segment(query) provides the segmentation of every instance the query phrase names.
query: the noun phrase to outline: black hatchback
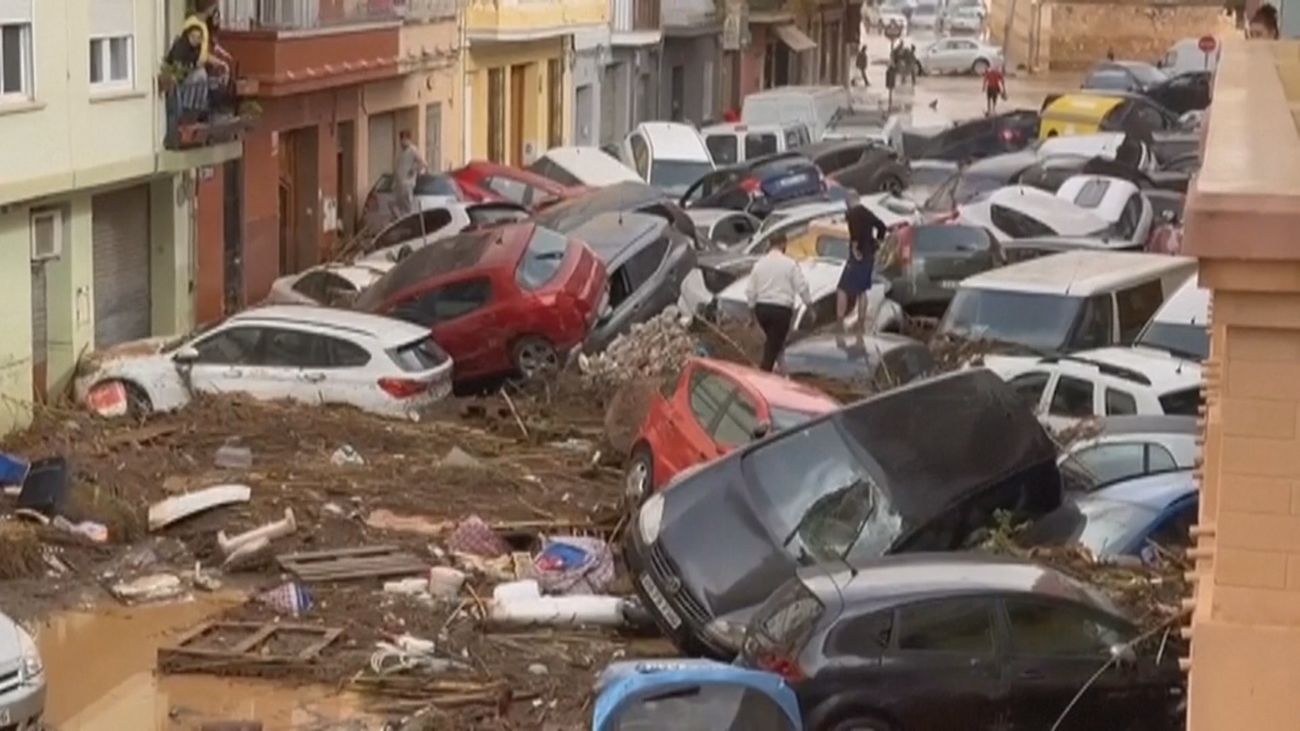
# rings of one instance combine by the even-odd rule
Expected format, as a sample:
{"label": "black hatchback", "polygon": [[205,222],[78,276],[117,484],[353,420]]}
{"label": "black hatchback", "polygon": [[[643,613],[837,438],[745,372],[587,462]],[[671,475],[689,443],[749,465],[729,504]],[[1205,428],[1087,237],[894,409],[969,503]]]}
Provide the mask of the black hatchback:
{"label": "black hatchback", "polygon": [[868,563],[806,569],[772,595],[748,627],[739,664],[780,673],[795,689],[808,731],[981,731],[987,729],[1090,731],[1101,729],[1160,731],[1181,729],[1185,692],[1174,649],[1157,636],[1139,644],[1140,630],[1102,594],[1056,571],[1034,563],[974,553],[899,555]]}

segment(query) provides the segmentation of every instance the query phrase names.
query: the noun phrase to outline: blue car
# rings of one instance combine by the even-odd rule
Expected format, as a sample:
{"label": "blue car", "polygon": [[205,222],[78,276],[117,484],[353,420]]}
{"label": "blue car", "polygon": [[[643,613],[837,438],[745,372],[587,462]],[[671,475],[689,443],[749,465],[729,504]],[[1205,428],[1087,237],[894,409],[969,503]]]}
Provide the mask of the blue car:
{"label": "blue car", "polygon": [[597,680],[592,730],[600,731],[800,731],[802,722],[795,694],[777,674],[739,668],[709,660],[689,659],[662,659],[612,663]]}
{"label": "blue car", "polygon": [[1096,491],[1078,496],[1041,520],[1029,531],[1028,539],[1035,545],[1066,545],[1078,542],[1099,557],[1133,556],[1149,564],[1157,557],[1156,545],[1175,552],[1190,545],[1189,528],[1197,522],[1199,497],[1191,470],[1179,470],[1122,481]]}

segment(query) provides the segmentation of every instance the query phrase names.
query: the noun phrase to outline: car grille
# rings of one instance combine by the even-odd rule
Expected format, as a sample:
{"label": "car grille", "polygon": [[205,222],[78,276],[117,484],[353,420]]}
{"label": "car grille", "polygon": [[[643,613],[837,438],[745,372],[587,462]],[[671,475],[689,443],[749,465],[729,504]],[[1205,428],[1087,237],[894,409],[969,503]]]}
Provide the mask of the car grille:
{"label": "car grille", "polygon": [[[666,590],[671,578],[675,584],[680,585],[678,573],[660,545],[656,543],[649,550],[649,567],[658,584]],[[673,602],[694,622],[702,626],[708,624],[712,619],[711,615],[701,602],[693,596],[687,588],[683,586],[677,591],[668,593],[677,601]]]}
{"label": "car grille", "polygon": [[0,673],[0,695],[5,694],[17,688],[19,684],[19,672],[16,670],[6,673]]}

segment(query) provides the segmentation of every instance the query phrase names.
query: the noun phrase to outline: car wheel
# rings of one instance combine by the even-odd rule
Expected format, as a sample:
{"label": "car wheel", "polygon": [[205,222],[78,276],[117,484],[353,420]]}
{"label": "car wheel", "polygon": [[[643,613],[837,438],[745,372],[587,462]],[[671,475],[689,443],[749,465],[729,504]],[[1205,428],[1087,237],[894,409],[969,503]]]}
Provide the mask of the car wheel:
{"label": "car wheel", "polygon": [[530,380],[554,372],[559,369],[560,361],[559,354],[551,343],[543,338],[535,336],[526,336],[515,343],[511,350],[512,362],[517,372],[526,380]]}
{"label": "car wheel", "polygon": [[133,419],[142,419],[153,412],[151,400],[146,392],[135,384],[125,381],[120,381],[126,393],[127,409],[128,416]]}
{"label": "car wheel", "polygon": [[654,481],[653,470],[654,461],[652,452],[648,445],[640,444],[633,449],[625,476],[625,497],[627,504],[630,508],[635,508],[641,505],[652,494]]}
{"label": "car wheel", "polygon": [[891,727],[885,722],[879,719],[869,716],[857,716],[837,722],[826,727],[826,731],[891,731]]}
{"label": "car wheel", "polygon": [[984,59],[976,59],[970,68],[973,74],[981,76],[989,70],[990,66],[989,62]]}
{"label": "car wheel", "polygon": [[872,186],[876,192],[882,192],[897,196],[901,194],[906,187],[903,181],[899,176],[891,174],[886,174],[876,179]]}

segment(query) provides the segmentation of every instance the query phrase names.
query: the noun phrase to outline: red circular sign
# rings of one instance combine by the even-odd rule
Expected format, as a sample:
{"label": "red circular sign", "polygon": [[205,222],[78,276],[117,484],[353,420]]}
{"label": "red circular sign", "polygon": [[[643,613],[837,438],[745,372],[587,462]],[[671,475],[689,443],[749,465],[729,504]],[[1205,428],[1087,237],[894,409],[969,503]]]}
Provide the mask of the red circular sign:
{"label": "red circular sign", "polygon": [[1198,42],[1198,47],[1200,51],[1207,54],[1212,52],[1216,49],[1217,45],[1216,39],[1212,36],[1207,35],[1200,38]]}

